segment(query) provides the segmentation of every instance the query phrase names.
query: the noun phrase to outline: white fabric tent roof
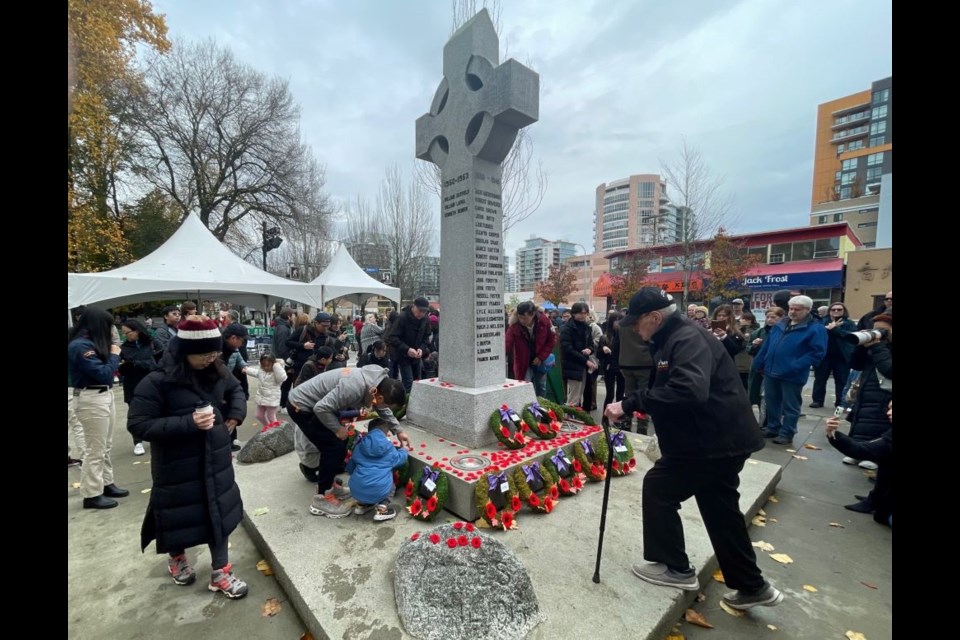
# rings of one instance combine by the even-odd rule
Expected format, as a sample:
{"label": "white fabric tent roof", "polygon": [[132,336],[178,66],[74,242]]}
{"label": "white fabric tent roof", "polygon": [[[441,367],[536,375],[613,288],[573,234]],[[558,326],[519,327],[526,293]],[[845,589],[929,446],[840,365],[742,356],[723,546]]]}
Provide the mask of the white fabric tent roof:
{"label": "white fabric tent roof", "polygon": [[243,260],[220,242],[203,224],[197,216],[190,214],[183,222],[178,230],[160,247],[146,257],[118,269],[96,273],[68,273],[68,308],[93,304],[101,308],[151,300],[182,300],[192,298],[219,298],[232,303],[258,307],[284,299],[319,308],[322,304],[316,284],[291,281],[268,273]]}
{"label": "white fabric tent roof", "polygon": [[321,297],[324,303],[337,298],[344,298],[357,305],[361,304],[363,300],[372,296],[381,296],[400,304],[400,289],[386,285],[373,278],[360,268],[350,255],[345,246],[341,244],[330,263],[324,271],[309,284],[321,286]]}

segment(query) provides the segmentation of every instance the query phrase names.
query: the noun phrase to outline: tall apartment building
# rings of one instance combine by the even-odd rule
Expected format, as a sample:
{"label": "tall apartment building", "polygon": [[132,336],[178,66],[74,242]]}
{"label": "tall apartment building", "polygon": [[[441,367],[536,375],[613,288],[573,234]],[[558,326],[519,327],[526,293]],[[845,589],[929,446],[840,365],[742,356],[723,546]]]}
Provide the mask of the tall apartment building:
{"label": "tall apartment building", "polygon": [[511,271],[509,255],[504,251],[504,263],[503,267],[504,279],[504,292],[517,292],[517,280],[515,271]]}
{"label": "tall apartment building", "polygon": [[[846,221],[867,248],[877,246],[878,224],[889,226],[892,218],[892,199],[882,191],[892,191],[892,76],[873,82],[869,89],[818,105],[810,224],[814,226]],[[888,230],[880,233],[881,239],[890,235]]]}
{"label": "tall apartment building", "polygon": [[533,291],[537,282],[546,279],[550,266],[562,263],[568,258],[576,254],[577,244],[563,241],[552,241],[541,238],[532,237],[525,240],[525,246],[516,251],[516,265],[517,291]]}
{"label": "tall apartment building", "polygon": [[423,296],[431,300],[435,301],[439,299],[440,289],[440,260],[439,256],[422,256],[416,260],[414,268],[413,280],[413,295],[418,296]]}
{"label": "tall apartment building", "polygon": [[596,188],[596,202],[594,216],[594,251],[601,252],[637,248],[677,242],[681,239],[685,208],[670,205],[667,195],[667,185],[658,174],[639,174],[600,185]]}

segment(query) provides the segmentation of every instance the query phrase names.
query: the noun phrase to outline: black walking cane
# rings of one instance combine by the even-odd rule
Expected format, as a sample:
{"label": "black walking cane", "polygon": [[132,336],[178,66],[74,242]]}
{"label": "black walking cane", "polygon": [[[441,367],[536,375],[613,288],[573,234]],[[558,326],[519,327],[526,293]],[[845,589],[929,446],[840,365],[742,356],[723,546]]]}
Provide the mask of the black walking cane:
{"label": "black walking cane", "polygon": [[597,555],[595,571],[592,579],[594,583],[600,583],[600,565],[607,507],[611,476],[611,470],[613,455],[613,448],[610,442],[609,424],[603,424],[604,435],[608,449],[608,456],[602,504]]}

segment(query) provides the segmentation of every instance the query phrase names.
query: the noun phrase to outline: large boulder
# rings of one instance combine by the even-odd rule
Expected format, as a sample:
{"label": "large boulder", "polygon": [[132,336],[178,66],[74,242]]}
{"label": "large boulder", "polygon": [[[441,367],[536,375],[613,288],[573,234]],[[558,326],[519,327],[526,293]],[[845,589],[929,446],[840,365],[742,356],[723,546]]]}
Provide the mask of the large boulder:
{"label": "large boulder", "polygon": [[237,461],[244,463],[266,462],[294,450],[294,434],[297,426],[290,422],[285,422],[280,425],[258,433],[248,440],[237,455]]}
{"label": "large boulder", "polygon": [[[504,640],[524,638],[544,618],[530,579],[524,566],[512,551],[495,538],[463,523],[441,525],[423,533],[415,540],[407,541],[399,551],[395,568],[395,592],[399,616],[408,634],[425,640]],[[450,540],[458,541],[455,547],[448,546]]]}

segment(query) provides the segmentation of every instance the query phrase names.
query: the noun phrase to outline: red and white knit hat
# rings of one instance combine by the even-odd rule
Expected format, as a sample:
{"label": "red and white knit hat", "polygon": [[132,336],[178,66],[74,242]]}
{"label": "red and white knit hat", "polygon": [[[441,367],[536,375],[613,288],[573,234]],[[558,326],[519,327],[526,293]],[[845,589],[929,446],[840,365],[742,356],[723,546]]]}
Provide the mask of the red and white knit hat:
{"label": "red and white knit hat", "polygon": [[222,336],[213,319],[202,316],[189,316],[177,325],[177,337],[179,341],[178,351],[183,354],[198,354],[222,351]]}

